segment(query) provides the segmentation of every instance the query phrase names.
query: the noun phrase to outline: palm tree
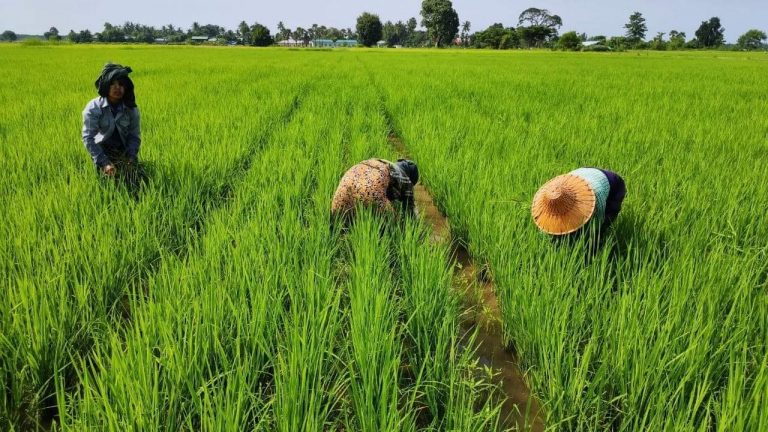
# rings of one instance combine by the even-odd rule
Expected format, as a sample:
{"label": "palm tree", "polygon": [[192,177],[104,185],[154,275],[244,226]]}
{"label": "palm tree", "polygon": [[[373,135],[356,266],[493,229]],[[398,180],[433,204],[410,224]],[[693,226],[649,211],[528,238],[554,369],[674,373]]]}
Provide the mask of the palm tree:
{"label": "palm tree", "polygon": [[465,21],[462,25],[462,38],[461,36],[462,47],[466,47],[469,41],[469,35],[471,27],[471,25],[470,21]]}

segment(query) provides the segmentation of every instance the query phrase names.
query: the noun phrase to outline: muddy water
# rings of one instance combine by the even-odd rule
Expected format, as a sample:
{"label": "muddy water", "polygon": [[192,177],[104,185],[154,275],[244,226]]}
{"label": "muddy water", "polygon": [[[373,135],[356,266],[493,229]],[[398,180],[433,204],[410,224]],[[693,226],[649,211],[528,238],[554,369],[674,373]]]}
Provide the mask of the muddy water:
{"label": "muddy water", "polygon": [[[503,405],[501,417],[505,428],[515,428],[519,430],[539,432],[545,430],[544,413],[539,404],[530,392],[511,349],[505,346],[502,334],[500,309],[493,284],[484,272],[480,272],[466,249],[452,240],[449,221],[438,209],[431,195],[423,185],[417,184],[414,189],[416,205],[420,216],[432,226],[431,241],[437,243],[453,243],[451,257],[454,267],[454,288],[463,294],[463,304],[465,312],[462,316],[461,326],[464,333],[468,333],[477,329],[477,337],[475,343],[476,353],[479,363],[493,370],[496,383],[503,391],[506,399]],[[388,140],[401,155],[408,155],[400,138],[391,133]]]}
{"label": "muddy water", "polygon": [[[495,374],[496,383],[503,390],[506,397],[502,410],[502,419],[505,427],[516,427],[520,430],[544,431],[543,412],[536,399],[532,397],[514,356],[511,350],[505,347],[501,326],[501,315],[493,284],[485,275],[481,275],[466,249],[460,245],[454,244],[452,248],[452,258],[455,270],[454,288],[464,293],[463,304],[466,310],[461,323],[463,332],[470,332],[477,329],[476,354],[481,365],[491,368]],[[436,242],[451,242],[450,226],[447,219],[438,209],[428,191],[421,185],[416,185],[414,193],[416,203],[420,216],[432,226],[431,241]],[[529,421],[525,421],[527,411]]]}

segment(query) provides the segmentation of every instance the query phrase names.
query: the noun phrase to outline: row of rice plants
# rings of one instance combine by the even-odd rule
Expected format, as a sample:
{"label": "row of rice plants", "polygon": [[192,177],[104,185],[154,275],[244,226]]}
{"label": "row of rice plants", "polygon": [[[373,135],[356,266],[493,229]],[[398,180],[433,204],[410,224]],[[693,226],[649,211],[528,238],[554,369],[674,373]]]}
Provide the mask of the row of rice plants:
{"label": "row of rice plants", "polygon": [[[535,393],[546,406],[548,429],[587,430],[760,430],[765,429],[768,331],[766,289],[766,250],[768,189],[759,181],[768,173],[765,163],[768,120],[757,108],[766,98],[767,62],[746,56],[598,55],[539,53],[418,53],[359,56],[372,73],[406,145],[420,164],[428,185],[450,218],[453,229],[475,256],[488,261],[499,292],[506,336],[522,360]],[[612,168],[625,177],[630,191],[619,220],[594,256],[588,243],[558,244],[538,232],[530,219],[530,197],[547,179],[582,165]]]}
{"label": "row of rice plants", "polygon": [[[451,284],[447,245],[428,243],[428,228],[420,221],[408,221],[400,227],[382,226],[382,221],[365,219],[355,226],[349,236],[343,238],[342,262],[348,261],[351,266],[346,272],[350,306],[350,336],[352,340],[350,360],[359,365],[352,372],[354,382],[358,374],[364,381],[353,385],[358,395],[354,401],[363,411],[357,411],[358,422],[349,425],[354,430],[493,430],[499,428],[500,406],[492,396],[495,391],[482,376],[470,349],[457,350],[459,338],[458,317],[460,311],[458,297]],[[370,86],[370,79],[354,56],[343,53],[339,62],[356,77],[358,97],[363,102],[353,118],[363,118],[368,124],[361,127],[369,133],[362,139],[351,139],[344,152],[344,169],[361,160],[375,156],[394,160],[397,155],[386,139],[389,129],[388,120],[380,109],[380,98],[377,89]],[[393,370],[396,360],[374,354],[378,350],[389,351],[400,363],[399,371]],[[399,411],[393,410],[394,393],[399,386]],[[368,268],[369,278],[363,278],[359,268]],[[365,369],[359,366],[360,362],[370,364]],[[354,310],[367,311],[362,316]],[[334,183],[340,176],[343,170],[334,177]],[[384,375],[395,379],[383,379]]]}
{"label": "row of rice plants", "polygon": [[[204,235],[187,258],[164,266],[148,286],[150,297],[136,308],[129,332],[115,331],[96,357],[104,363],[91,367],[83,363],[82,374],[90,378],[72,403],[75,409],[69,424],[65,419],[63,429],[137,429],[172,430],[205,428],[232,430],[269,428],[272,411],[311,425],[329,414],[324,402],[334,397],[328,386],[335,383],[332,362],[337,315],[329,314],[338,291],[333,285],[329,231],[306,230],[301,221],[302,179],[310,173],[310,164],[301,158],[297,146],[282,146],[297,134],[298,125],[289,132],[277,131],[265,151],[259,155],[229,204],[215,213]],[[311,310],[294,324],[308,326],[307,333],[299,333],[294,326],[293,313],[306,308]],[[291,336],[298,335],[298,347],[291,344]],[[292,385],[308,385],[304,392]],[[294,398],[297,390],[306,401]],[[286,396],[293,404],[281,403]],[[328,373],[324,382],[320,371]],[[274,405],[267,403],[274,396]]]}
{"label": "row of rice plants", "polygon": [[[55,414],[54,381],[67,389],[77,382],[71,363],[73,357],[86,357],[94,342],[130,313],[124,300],[130,292],[143,288],[164,257],[184,253],[189,243],[205,226],[208,213],[226,200],[225,190],[238,178],[240,164],[259,148],[261,136],[267,136],[275,120],[290,112],[303,78],[289,75],[279,64],[237,53],[224,56],[214,50],[206,57],[190,50],[124,49],[97,47],[37,48],[3,47],[2,73],[15,85],[1,87],[3,145],[0,150],[3,167],[0,177],[2,217],[1,265],[4,291],[0,299],[0,370],[5,390],[0,398],[0,428],[31,425]],[[138,201],[97,177],[80,140],[81,112],[86,101],[95,95],[92,82],[107,58],[134,66],[140,110],[144,114],[142,157],[151,176]],[[217,114],[209,95],[216,94],[216,106],[237,106],[248,113],[248,122]],[[261,80],[253,80],[250,67],[260,72]]]}

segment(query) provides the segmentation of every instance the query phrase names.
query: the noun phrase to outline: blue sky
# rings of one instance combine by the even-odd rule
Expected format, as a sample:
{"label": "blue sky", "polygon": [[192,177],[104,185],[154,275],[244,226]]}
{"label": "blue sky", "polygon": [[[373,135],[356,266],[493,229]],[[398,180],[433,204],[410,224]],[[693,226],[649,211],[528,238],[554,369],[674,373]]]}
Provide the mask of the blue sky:
{"label": "blue sky", "polygon": [[[119,24],[130,21],[158,27],[167,24],[189,28],[194,21],[203,24],[217,24],[233,30],[241,20],[263,23],[274,33],[278,22],[283,21],[288,28],[309,27],[314,23],[329,26],[354,28],[356,17],[365,10],[378,14],[382,20],[404,21],[413,16],[420,20],[420,0],[378,0],[356,1],[349,0],[317,1],[295,0],[283,1],[149,0],[106,1],[78,0],[0,0],[0,31],[11,30],[21,34],[41,34],[54,25],[65,35],[70,29],[100,31],[104,22]],[[543,1],[467,0],[455,0],[453,4],[462,22],[470,20],[473,31],[480,30],[495,22],[501,22],[505,25],[516,25],[518,14],[528,7],[542,8],[561,16],[564,24],[560,32],[574,30],[592,35],[622,35],[629,16],[633,11],[640,11],[646,19],[648,28],[647,39],[652,38],[657,32],[684,31],[690,39],[701,22],[713,16],[720,16],[727,42],[733,42],[748,29],[755,28],[768,32],[768,3],[764,0],[648,0],[644,1],[600,0],[547,0]]]}

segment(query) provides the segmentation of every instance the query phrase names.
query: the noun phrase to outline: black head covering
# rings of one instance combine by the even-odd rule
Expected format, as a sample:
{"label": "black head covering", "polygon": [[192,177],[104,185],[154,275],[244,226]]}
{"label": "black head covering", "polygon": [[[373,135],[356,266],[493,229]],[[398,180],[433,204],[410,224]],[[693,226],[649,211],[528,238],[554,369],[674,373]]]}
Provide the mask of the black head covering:
{"label": "black head covering", "polygon": [[108,97],[110,83],[114,80],[120,80],[125,89],[124,96],[122,101],[127,107],[132,108],[136,107],[134,88],[134,84],[128,76],[132,71],[131,67],[110,63],[106,63],[100,75],[94,83],[99,95],[103,97]]}
{"label": "black head covering", "polygon": [[406,159],[398,159],[396,164],[409,178],[412,184],[417,185],[419,178],[419,171],[417,165],[413,161]]}

